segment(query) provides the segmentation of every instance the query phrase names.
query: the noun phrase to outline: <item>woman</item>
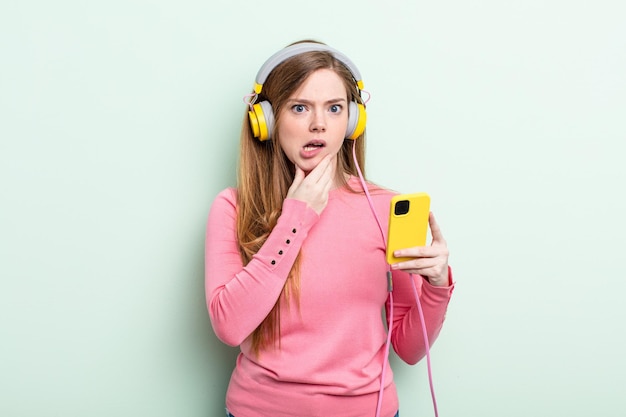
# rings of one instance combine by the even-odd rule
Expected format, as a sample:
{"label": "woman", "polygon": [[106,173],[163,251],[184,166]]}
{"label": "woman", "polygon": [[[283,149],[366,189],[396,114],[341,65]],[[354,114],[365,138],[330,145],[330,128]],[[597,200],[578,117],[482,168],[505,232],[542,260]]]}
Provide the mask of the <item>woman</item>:
{"label": "woman", "polygon": [[308,41],[293,44],[271,56],[258,73],[249,113],[243,123],[237,189],[227,188],[216,197],[209,214],[206,233],[206,302],[215,333],[224,343],[241,348],[229,385],[226,400],[227,414],[236,417],[282,416],[286,417],[398,415],[398,400],[392,372],[387,362],[388,346],[382,307],[391,318],[391,343],[401,359],[413,365],[427,353],[415,294],[419,294],[428,340],[432,343],[440,332],[453,287],[449,270],[446,243],[432,214],[429,219],[433,240],[429,247],[408,248],[395,254],[412,259],[392,266],[393,292],[388,292],[385,234],[379,219],[387,219],[392,192],[368,183],[366,190],[358,177],[364,165],[364,144],[365,110],[360,95],[362,84],[357,68],[345,55],[320,43]]}

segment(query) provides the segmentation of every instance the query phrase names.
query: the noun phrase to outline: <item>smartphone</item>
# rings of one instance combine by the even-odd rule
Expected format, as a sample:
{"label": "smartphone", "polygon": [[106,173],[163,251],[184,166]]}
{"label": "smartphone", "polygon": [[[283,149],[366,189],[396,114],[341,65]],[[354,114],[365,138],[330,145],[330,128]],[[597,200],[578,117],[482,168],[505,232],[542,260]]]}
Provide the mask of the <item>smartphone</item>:
{"label": "smartphone", "polygon": [[393,256],[394,250],[426,245],[430,207],[430,197],[427,193],[423,193],[403,194],[392,197],[390,205],[390,212],[388,226],[388,234],[386,256],[388,264],[392,264],[410,259],[412,258],[397,258]]}

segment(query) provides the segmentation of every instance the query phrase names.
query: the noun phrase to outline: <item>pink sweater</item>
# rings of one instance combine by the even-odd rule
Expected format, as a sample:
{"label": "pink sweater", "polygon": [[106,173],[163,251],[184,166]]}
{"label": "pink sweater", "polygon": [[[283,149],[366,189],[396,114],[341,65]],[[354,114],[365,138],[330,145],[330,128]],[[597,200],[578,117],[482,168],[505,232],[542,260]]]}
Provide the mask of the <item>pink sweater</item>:
{"label": "pink sweater", "polygon": [[[319,216],[303,202],[286,199],[278,223],[261,249],[244,268],[236,244],[236,190],[227,188],[216,197],[209,214],[206,233],[206,300],[213,328],[218,338],[227,344],[241,349],[227,392],[226,407],[236,417],[299,417],[330,416],[361,417],[375,415],[386,340],[386,331],[381,315],[383,306],[389,309],[383,240],[365,196],[340,189],[331,190],[327,207]],[[393,271],[394,321],[392,325],[392,344],[399,357],[413,365],[425,355],[421,325],[408,273]],[[300,306],[283,304],[281,312],[281,348],[263,350],[258,358],[251,351],[250,335],[269,313],[276,301],[299,251],[301,251],[301,289]],[[453,287],[434,287],[418,276],[416,280],[431,344],[439,334]],[[387,366],[381,417],[392,417],[398,409],[398,400],[391,369]],[[386,232],[391,192],[382,190],[372,193],[375,208]],[[359,190],[358,179],[353,178],[350,185]]]}

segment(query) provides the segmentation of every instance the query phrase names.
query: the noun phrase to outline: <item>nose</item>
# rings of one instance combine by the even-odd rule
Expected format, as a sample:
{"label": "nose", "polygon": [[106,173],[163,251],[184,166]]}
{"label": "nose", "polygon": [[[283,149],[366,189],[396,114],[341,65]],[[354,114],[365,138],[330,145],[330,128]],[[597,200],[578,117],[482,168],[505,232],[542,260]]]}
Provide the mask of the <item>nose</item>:
{"label": "nose", "polygon": [[325,115],[323,111],[314,111],[312,113],[310,126],[310,130],[316,132],[322,132],[326,130],[326,122]]}

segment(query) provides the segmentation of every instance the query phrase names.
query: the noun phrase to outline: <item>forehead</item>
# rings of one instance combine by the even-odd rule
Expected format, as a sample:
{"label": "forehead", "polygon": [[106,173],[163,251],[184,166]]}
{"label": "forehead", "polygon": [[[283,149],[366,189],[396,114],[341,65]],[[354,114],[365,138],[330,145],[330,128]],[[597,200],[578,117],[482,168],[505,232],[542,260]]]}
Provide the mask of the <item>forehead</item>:
{"label": "forehead", "polygon": [[310,74],[303,82],[298,89],[295,90],[291,97],[296,97],[305,98],[302,96],[321,97],[332,96],[332,98],[347,98],[347,90],[342,79],[337,73],[330,69],[319,69]]}

